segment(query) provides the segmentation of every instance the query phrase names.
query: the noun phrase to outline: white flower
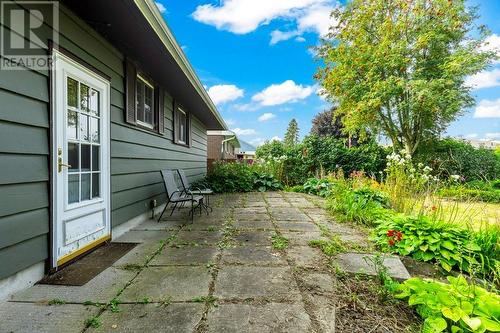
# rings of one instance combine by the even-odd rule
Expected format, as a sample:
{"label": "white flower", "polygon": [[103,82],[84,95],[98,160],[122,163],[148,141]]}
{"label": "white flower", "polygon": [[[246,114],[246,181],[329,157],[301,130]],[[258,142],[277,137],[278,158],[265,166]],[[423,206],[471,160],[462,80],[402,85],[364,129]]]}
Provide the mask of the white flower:
{"label": "white flower", "polygon": [[423,170],[424,172],[428,172],[432,171],[432,167],[431,169],[429,166],[425,166]]}
{"label": "white flower", "polygon": [[458,175],[451,175],[450,178],[454,181],[458,181],[460,178],[460,176]]}

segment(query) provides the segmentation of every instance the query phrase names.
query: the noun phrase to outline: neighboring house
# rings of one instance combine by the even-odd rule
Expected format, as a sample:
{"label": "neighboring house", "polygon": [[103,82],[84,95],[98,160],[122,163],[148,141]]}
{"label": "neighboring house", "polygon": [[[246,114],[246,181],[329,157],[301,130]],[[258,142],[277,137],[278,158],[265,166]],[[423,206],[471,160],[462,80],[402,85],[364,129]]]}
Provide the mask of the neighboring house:
{"label": "neighboring house", "polygon": [[207,149],[207,162],[209,166],[215,161],[224,160],[236,160],[236,156],[237,150],[240,146],[240,142],[234,132],[227,130],[208,130],[207,133],[208,146]]}
{"label": "neighboring house", "polygon": [[500,146],[500,142],[499,140],[487,139],[462,139],[466,142],[467,142],[476,148],[495,149]]}
{"label": "neighboring house", "polygon": [[240,140],[240,144],[241,146],[238,150],[236,154],[238,160],[241,160],[249,163],[253,163],[255,159],[256,148],[250,144],[244,141]]}
{"label": "neighboring house", "polygon": [[[48,37],[41,42],[47,43],[46,52],[53,57],[53,70],[5,70],[0,72],[0,194],[0,298],[37,281],[50,271],[105,241],[118,236],[149,217],[154,199],[160,205],[166,201],[160,170],[167,168],[183,168],[192,181],[206,175],[207,145],[207,130],[225,130],[226,126],[152,0],[118,1],[68,1],[59,1],[59,44],[49,42],[52,27],[42,26]],[[26,12],[22,4],[9,3]],[[7,32],[16,29],[12,26],[6,25]]]}

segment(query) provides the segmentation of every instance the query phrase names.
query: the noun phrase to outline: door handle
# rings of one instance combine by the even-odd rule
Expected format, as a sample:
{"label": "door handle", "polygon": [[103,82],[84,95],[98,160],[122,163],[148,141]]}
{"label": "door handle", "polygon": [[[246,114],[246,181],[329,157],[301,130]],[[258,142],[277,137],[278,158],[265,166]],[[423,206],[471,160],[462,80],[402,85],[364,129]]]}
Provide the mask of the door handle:
{"label": "door handle", "polygon": [[61,172],[63,167],[69,168],[72,166],[68,164],[62,162],[62,158],[60,156],[58,159],[58,172]]}

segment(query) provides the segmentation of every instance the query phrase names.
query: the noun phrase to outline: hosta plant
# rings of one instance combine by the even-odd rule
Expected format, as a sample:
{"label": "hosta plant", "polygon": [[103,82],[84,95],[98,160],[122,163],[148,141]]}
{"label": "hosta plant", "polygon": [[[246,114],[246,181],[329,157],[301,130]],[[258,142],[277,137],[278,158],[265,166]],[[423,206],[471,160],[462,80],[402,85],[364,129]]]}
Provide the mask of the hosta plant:
{"label": "hosta plant", "polygon": [[[476,259],[480,252],[481,248],[474,242],[470,231],[454,226],[431,220],[423,216],[417,217],[413,217],[402,215],[394,215],[391,219],[383,221],[375,230],[375,239],[378,245],[384,249],[401,255],[410,256],[417,260],[424,261],[434,261],[439,263],[447,272],[454,268],[470,271],[472,267],[476,267],[479,263]],[[391,235],[395,233],[401,233],[400,239],[394,239]]]}
{"label": "hosta plant", "polygon": [[448,276],[449,283],[444,283],[428,279],[414,278],[409,279],[397,287],[398,291],[395,297],[407,299],[410,306],[415,306],[419,314],[424,320],[422,332],[427,333],[450,332],[454,333],[475,332],[500,332],[500,296],[475,285],[469,284],[463,276],[456,277]]}

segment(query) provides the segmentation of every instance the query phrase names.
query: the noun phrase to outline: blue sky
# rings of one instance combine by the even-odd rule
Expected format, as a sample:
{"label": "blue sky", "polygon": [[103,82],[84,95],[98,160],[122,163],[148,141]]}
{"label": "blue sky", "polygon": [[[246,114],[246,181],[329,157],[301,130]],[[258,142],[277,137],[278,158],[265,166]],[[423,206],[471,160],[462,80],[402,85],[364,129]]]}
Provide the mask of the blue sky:
{"label": "blue sky", "polygon": [[[317,45],[319,36],[325,32],[330,22],[328,12],[337,4],[336,0],[183,0],[158,0],[158,5],[174,34],[229,126],[244,140],[256,145],[267,139],[282,138],[288,123],[293,118],[297,119],[302,137],[310,131],[312,117],[317,113],[329,108],[329,104],[317,95],[318,86],[313,77],[318,66],[313,57],[311,47]],[[474,94],[478,104],[449,127],[448,135],[475,138],[500,138],[500,62],[483,73],[470,79],[470,84],[475,86]],[[500,0],[470,0],[470,5],[480,5],[480,18],[478,23],[487,25],[493,34],[488,47],[500,47],[500,21],[497,16],[500,11]]]}

